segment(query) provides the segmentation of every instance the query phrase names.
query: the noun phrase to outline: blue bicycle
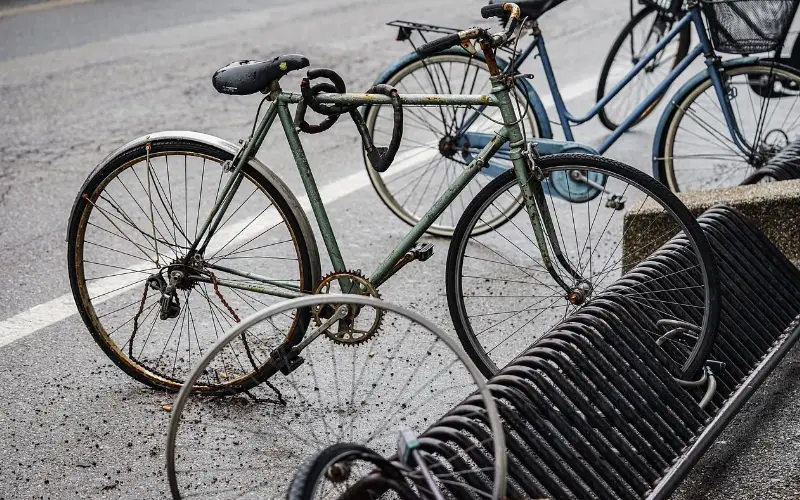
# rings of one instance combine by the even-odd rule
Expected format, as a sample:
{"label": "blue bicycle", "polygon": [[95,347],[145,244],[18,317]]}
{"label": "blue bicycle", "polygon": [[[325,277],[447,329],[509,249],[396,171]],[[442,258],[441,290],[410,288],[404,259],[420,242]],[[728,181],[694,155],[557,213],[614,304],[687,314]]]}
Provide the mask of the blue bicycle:
{"label": "blue bicycle", "polygon": [[[532,0],[519,2],[524,19],[517,36],[506,43],[497,63],[513,84],[522,124],[528,136],[538,138],[540,154],[571,151],[603,154],[628,130],[654,109],[672,83],[701,55],[707,68],[690,78],[667,102],[654,136],[652,162],[653,176],[675,192],[739,185],[794,139],[800,120],[800,71],[767,58],[741,57],[722,61],[717,53],[758,54],[779,49],[797,8],[798,0],[691,0],[666,32],[651,33],[638,48],[630,69],[618,78],[618,83],[583,116],[575,116],[567,108],[559,90],[538,19],[564,0]],[[484,106],[444,106],[410,113],[400,155],[402,166],[384,174],[367,168],[373,184],[384,203],[400,218],[412,225],[427,211],[441,185],[446,185],[491,139],[490,128],[500,117]],[[488,67],[480,51],[468,44],[433,55],[416,50],[392,64],[376,80],[410,93],[486,93]],[[603,112],[622,91],[642,79],[659,82],[619,122],[610,135],[595,148],[575,141],[572,125],[583,124]],[[566,142],[552,142],[551,121],[537,92],[519,68],[535,52],[541,61]],[[491,180],[509,167],[502,152],[466,187],[452,205],[462,208]],[[457,32],[452,28],[394,20],[389,25],[399,28],[397,40],[410,40]],[[370,106],[364,110],[368,126],[374,137],[388,137],[392,122],[388,110]],[[441,236],[451,236],[463,210],[444,213],[428,231]],[[684,55],[678,47],[677,57],[672,51],[687,39],[685,33],[693,26],[699,42]],[[479,233],[489,231],[504,219],[480,222],[474,229]],[[503,209],[506,214],[519,204],[509,199]],[[656,68],[670,69],[664,77],[657,77]],[[518,49],[520,40],[529,35],[525,47]]]}

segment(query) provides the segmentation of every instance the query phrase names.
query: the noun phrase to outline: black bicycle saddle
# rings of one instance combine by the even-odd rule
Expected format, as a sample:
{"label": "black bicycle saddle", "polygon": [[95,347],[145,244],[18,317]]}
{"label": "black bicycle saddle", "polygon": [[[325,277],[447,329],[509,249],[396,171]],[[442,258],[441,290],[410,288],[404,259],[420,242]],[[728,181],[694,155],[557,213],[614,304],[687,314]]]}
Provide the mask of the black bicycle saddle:
{"label": "black bicycle saddle", "polygon": [[309,66],[309,61],[305,56],[298,54],[280,55],[268,61],[247,60],[235,61],[217,70],[212,78],[214,88],[220,93],[232,95],[247,95],[266,90],[271,82],[279,79],[289,72],[301,69]]}

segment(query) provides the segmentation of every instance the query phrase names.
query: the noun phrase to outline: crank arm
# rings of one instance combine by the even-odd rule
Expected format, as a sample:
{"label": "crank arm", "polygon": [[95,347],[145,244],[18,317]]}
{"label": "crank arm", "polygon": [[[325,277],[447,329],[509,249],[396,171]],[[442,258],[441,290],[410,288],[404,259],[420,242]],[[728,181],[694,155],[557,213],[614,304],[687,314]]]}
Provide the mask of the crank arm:
{"label": "crank arm", "polygon": [[288,375],[304,363],[304,359],[299,356],[300,352],[312,342],[336,321],[347,315],[347,307],[343,305],[337,309],[335,313],[318,327],[299,344],[295,346],[291,346],[288,342],[284,342],[271,352],[270,356],[282,374]]}
{"label": "crank arm", "polygon": [[347,316],[348,312],[347,306],[342,305],[337,308],[336,312],[313,331],[299,344],[293,347],[292,351],[298,354],[323,333],[335,322]]}
{"label": "crank arm", "polygon": [[[569,174],[571,179],[585,184],[592,188],[596,189],[605,194],[608,200],[606,204],[607,208],[611,208],[618,209],[614,205],[620,204],[623,208],[626,201],[626,198],[609,190],[604,186],[590,179],[578,170],[572,170]],[[612,205],[608,205],[610,201]]]}

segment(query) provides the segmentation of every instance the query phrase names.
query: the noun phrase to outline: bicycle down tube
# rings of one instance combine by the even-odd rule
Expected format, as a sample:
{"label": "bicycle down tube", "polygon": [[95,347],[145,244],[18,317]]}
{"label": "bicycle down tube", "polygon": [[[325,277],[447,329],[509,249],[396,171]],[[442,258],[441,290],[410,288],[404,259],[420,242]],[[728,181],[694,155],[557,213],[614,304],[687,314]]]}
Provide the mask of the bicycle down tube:
{"label": "bicycle down tube", "polygon": [[[701,55],[705,55],[705,62],[730,135],[734,144],[743,151],[751,151],[752,147],[743,136],[735,119],[720,73],[711,43],[707,36],[699,7],[692,7],[655,46],[649,50],[612,90],[605,95],[583,117],[577,117],[569,111],[561,95],[547,51],[544,38],[538,31],[532,43],[502,72],[512,74],[536,47],[540,58],[566,141],[575,142],[571,124],[579,125],[592,119],[614,98],[672,42],[688,24],[693,24],[700,41],[671,71],[664,79],[620,124],[595,151],[603,155],[636,121],[643,112],[655,103],[679,76]],[[456,132],[457,136],[463,135],[469,138],[469,143],[479,145],[485,144],[488,137],[482,138],[486,134],[481,132],[472,132],[468,130],[480,115],[481,110],[477,109],[467,116]],[[508,159],[507,147],[498,151],[501,158]]]}

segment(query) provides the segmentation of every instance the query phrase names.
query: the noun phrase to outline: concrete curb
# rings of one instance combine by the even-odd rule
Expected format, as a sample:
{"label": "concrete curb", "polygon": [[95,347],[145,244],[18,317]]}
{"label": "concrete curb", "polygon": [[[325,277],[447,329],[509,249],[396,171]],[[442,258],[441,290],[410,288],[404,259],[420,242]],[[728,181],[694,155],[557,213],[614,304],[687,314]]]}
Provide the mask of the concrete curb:
{"label": "concrete curb", "polygon": [[[682,193],[677,195],[694,215],[698,216],[713,205],[724,204],[733,207],[755,222],[759,229],[795,264],[800,264],[800,180],[769,182],[752,185]],[[649,199],[642,207],[638,217],[632,219],[626,214],[623,247],[625,261],[638,262],[647,255],[630,255],[631,250],[638,246],[636,242],[644,241],[664,232],[664,225],[652,219],[663,216],[662,208]],[[636,214],[639,207],[631,207],[627,214]]]}

